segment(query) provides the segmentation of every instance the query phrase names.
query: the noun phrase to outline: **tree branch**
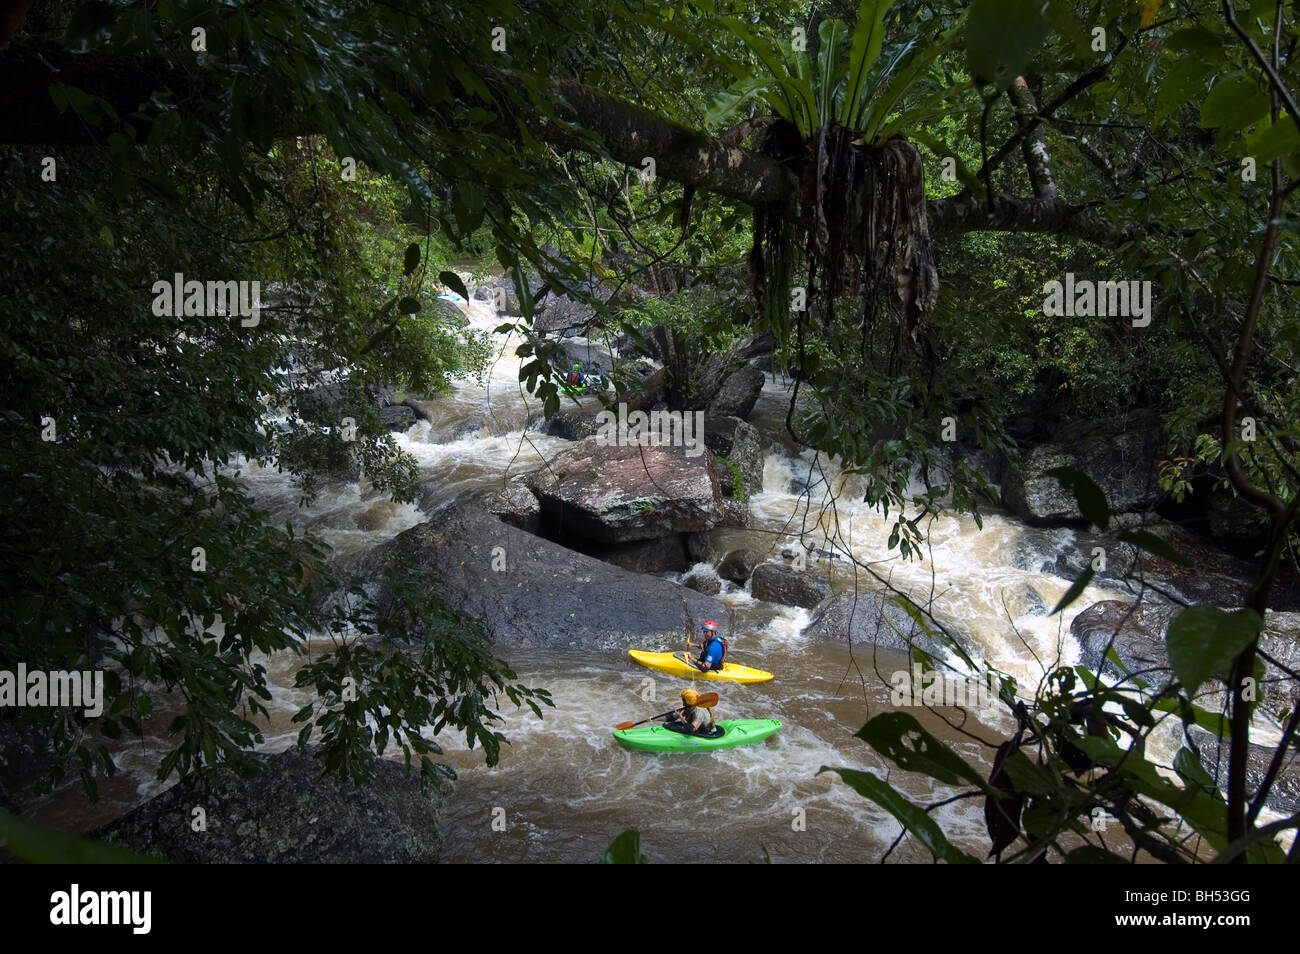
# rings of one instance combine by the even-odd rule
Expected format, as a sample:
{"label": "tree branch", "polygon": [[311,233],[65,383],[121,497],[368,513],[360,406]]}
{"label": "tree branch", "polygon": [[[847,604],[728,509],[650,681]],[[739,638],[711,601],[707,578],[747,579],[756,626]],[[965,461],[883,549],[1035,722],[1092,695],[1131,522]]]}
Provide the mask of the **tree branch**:
{"label": "tree branch", "polygon": [[1033,118],[1008,139],[984,165],[977,175],[982,179],[993,172],[1018,144],[1030,133],[1038,129],[1043,120],[1053,117],[1058,109],[1080,93],[1103,79],[1127,44],[1129,38],[1120,30],[1120,40],[1110,57],[1077,78],[1072,82],[1042,110],[1036,112]]}
{"label": "tree branch", "polygon": [[[657,175],[758,208],[777,209],[794,214],[798,186],[794,176],[780,163],[569,79],[553,79],[548,86],[555,119],[532,114],[519,117],[533,136],[560,148],[607,155],[638,170],[646,157],[655,158]],[[77,54],[59,48],[23,46],[0,57],[0,143],[57,146],[91,145],[105,140],[113,127],[92,127],[78,120],[72,110],[60,115],[49,98],[48,86],[66,81],[109,103],[122,116],[130,116],[159,91],[166,91],[182,110],[218,97],[209,74],[189,72],[156,57]],[[998,197],[987,207],[968,196],[927,202],[931,234],[989,231],[1055,234],[1112,247],[1134,237],[1133,233],[1087,215],[1084,208],[1058,199]],[[277,117],[276,132],[283,136],[312,134],[316,129],[313,117],[302,114]],[[520,88],[523,78],[509,70],[486,71],[483,78],[503,97],[502,112],[509,110],[503,90]],[[135,119],[139,134],[148,134],[148,119]],[[501,134],[508,135],[513,124],[501,123]],[[1028,125],[1041,123],[1041,112]]]}
{"label": "tree branch", "polygon": [[1022,76],[1017,78],[1007,92],[1012,104],[1022,132],[1022,151],[1026,167],[1036,198],[1041,201],[1050,202],[1057,200],[1058,193],[1051,169],[1050,160],[1047,152],[1042,124],[1038,118],[1035,100],[1026,80]]}

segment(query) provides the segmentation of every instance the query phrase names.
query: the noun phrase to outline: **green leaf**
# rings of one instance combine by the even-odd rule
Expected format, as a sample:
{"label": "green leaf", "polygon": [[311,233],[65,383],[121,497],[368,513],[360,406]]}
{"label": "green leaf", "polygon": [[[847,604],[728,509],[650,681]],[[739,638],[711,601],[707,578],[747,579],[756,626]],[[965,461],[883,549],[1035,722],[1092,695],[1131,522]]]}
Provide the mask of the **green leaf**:
{"label": "green leaf", "polygon": [[705,122],[710,128],[728,122],[740,112],[742,107],[761,94],[771,81],[759,73],[755,72],[742,77],[713,97],[705,114]]}
{"label": "green leaf", "polygon": [[635,829],[628,829],[618,835],[601,856],[598,863],[603,864],[647,864],[649,860],[641,853],[640,846],[639,832]]}
{"label": "green leaf", "polygon": [[1048,31],[1048,24],[1043,14],[1043,0],[975,0],[968,13],[966,24],[966,46],[969,71],[977,83],[994,85],[1003,90],[1008,89],[1025,68],[1042,43]]}
{"label": "green leaf", "polygon": [[922,808],[910,802],[887,783],[866,772],[842,768],[831,768],[823,765],[817,774],[831,771],[837,774],[859,794],[875,802],[888,811],[909,831],[921,841],[936,859],[950,863],[978,864],[976,859],[960,851],[949,842],[939,827]]}
{"label": "green leaf", "polygon": [[1047,470],[1045,475],[1055,477],[1061,485],[1074,495],[1082,516],[1101,530],[1107,530],[1110,512],[1105,494],[1088,475],[1077,469],[1063,466]]}
{"label": "green leaf", "polygon": [[1097,762],[1122,772],[1135,792],[1169,807],[1206,839],[1215,850],[1220,850],[1227,845],[1226,828],[1226,807],[1218,791],[1208,792],[1195,786],[1183,788],[1160,775],[1155,765],[1145,759],[1140,752],[1122,750],[1110,736],[1079,736],[1072,741]]}
{"label": "green leaf", "polygon": [[1190,566],[1194,565],[1193,561],[1180,553],[1167,541],[1155,534],[1144,530],[1126,530],[1117,535],[1120,541],[1130,543],[1140,549],[1174,563],[1185,566]]}
{"label": "green leaf", "polygon": [[438,276],[441,283],[447,286],[457,293],[462,298],[468,300],[469,294],[461,278],[457,273],[450,271],[441,271]]}
{"label": "green leaf", "polygon": [[817,58],[818,72],[819,125],[825,125],[829,123],[834,100],[834,92],[841,59],[841,47],[845,38],[849,35],[847,26],[842,20],[835,18],[827,18],[818,27],[820,42]]}
{"label": "green leaf", "polygon": [[1085,845],[1074,849],[1066,854],[1065,859],[1066,864],[1129,864],[1129,860],[1099,846],[1091,845]]}
{"label": "green leaf", "polygon": [[405,251],[404,262],[404,275],[410,275],[418,268],[421,257],[421,251],[418,243],[413,242],[408,245]]}
{"label": "green leaf", "polygon": [[815,124],[817,111],[810,84],[805,83],[801,85],[786,67],[782,57],[769,39],[756,37],[744,21],[734,17],[727,17],[724,22],[761,62],[774,82],[765,88],[772,89],[772,95],[766,98],[778,113],[796,124],[804,136],[810,135]]}
{"label": "green leaf", "polygon": [[1201,58],[1208,58],[1217,64],[1222,56],[1224,43],[1222,36],[1213,32],[1202,26],[1197,25],[1175,31],[1166,41],[1164,47],[1166,51],[1177,53],[1188,53]]}
{"label": "green leaf", "polygon": [[1183,747],[1176,754],[1173,764],[1175,771],[1189,784],[1195,784],[1207,791],[1215,791],[1215,783],[1198,758],[1190,749]]}
{"label": "green leaf", "polygon": [[[961,38],[965,24],[964,19],[960,18],[942,37],[914,51],[900,71],[877,98],[871,99],[859,125],[869,141],[874,141],[880,133],[882,125],[904,95],[910,92],[940,54],[945,53]],[[942,155],[951,155],[957,159],[959,179],[964,164],[954,151],[947,151]],[[981,186],[977,194],[983,196],[982,184],[975,180]],[[915,126],[909,132],[916,132],[920,126]],[[971,185],[962,178],[963,184]],[[949,92],[942,89],[941,94]]]}
{"label": "green leaf", "polygon": [[872,718],[855,735],[903,769],[928,775],[947,784],[955,785],[967,782],[996,797],[1004,794],[988,784],[983,776],[943,743],[925,730],[912,715],[902,712],[889,712]]}
{"label": "green leaf", "polygon": [[1058,791],[1058,786],[1047,769],[1034,763],[1018,748],[1004,760],[1003,766],[1016,791],[1031,795],[1051,796]]}
{"label": "green leaf", "polygon": [[[953,639],[943,632],[935,630],[929,625],[923,612],[909,598],[902,594],[894,594],[892,600],[903,608],[926,636],[952,649],[970,668],[975,669],[979,668],[965,650]],[[891,541],[898,532],[895,526]]]}
{"label": "green leaf", "polygon": [[110,844],[27,823],[0,810],[0,841],[9,852],[26,862],[52,864],[160,864],[161,860],[137,854]]}
{"label": "green leaf", "polygon": [[452,61],[452,72],[468,94],[476,96],[485,103],[492,104],[492,96],[487,86],[479,76],[461,60],[457,59]]}
{"label": "green leaf", "polygon": [[1297,130],[1295,122],[1289,114],[1281,115],[1277,123],[1269,122],[1256,132],[1246,137],[1246,153],[1262,165],[1300,151],[1300,134]]}
{"label": "green leaf", "polygon": [[1210,128],[1240,129],[1251,124],[1269,112],[1269,100],[1254,79],[1242,75],[1220,77],[1202,104],[1200,113],[1201,125]]}
{"label": "green leaf", "polygon": [[1084,570],[1058,602],[1049,615],[1055,615],[1071,605],[1083,592],[1091,582],[1095,574],[1090,564]]}
{"label": "green leaf", "polygon": [[884,18],[894,0],[862,0],[858,9],[858,16],[851,41],[848,67],[847,88],[842,108],[843,121],[851,128],[857,128],[870,92],[866,85],[867,73],[879,57],[885,34]]}
{"label": "green leaf", "polygon": [[1177,59],[1161,80],[1156,92],[1157,117],[1163,119],[1188,104],[1202,101],[1207,81],[1214,73],[1214,67],[1204,62],[1188,57]]}
{"label": "green leaf", "polygon": [[1229,612],[1211,606],[1192,606],[1183,610],[1170,626],[1166,638],[1171,667],[1183,686],[1190,692],[1212,677],[1226,678],[1234,658],[1259,636],[1263,621],[1256,611],[1247,608]]}

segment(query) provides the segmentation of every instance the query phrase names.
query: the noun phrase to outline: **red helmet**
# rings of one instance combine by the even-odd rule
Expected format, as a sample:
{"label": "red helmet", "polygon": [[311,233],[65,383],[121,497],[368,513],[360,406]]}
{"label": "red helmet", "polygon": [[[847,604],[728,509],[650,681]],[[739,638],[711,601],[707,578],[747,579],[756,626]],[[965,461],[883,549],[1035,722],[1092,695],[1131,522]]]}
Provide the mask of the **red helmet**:
{"label": "red helmet", "polygon": [[718,629],[718,624],[714,621],[707,621],[701,625],[701,630],[705,631],[716,632]]}

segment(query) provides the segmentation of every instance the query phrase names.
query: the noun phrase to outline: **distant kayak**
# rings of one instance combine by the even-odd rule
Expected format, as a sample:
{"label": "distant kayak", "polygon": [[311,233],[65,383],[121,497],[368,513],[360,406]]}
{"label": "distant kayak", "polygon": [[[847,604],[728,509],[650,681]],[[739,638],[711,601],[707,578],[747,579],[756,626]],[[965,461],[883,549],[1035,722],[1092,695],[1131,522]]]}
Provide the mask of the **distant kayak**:
{"label": "distant kayak", "polygon": [[721,671],[703,672],[686,661],[688,655],[684,652],[650,652],[638,650],[628,650],[633,660],[651,670],[685,678],[700,679],[708,681],[729,681],[748,684],[768,681],[774,678],[773,674],[759,669],[727,662]]}
{"label": "distant kayak", "polygon": [[589,389],[596,391],[604,390],[606,385],[603,377],[596,375],[591,375],[586,378],[584,383],[576,385],[568,384],[561,384],[560,389],[565,394],[575,395],[584,393]]}
{"label": "distant kayak", "polygon": [[625,747],[636,750],[670,752],[717,750],[761,741],[776,733],[781,727],[781,723],[774,719],[755,719],[751,720],[722,720],[716,725],[723,731],[719,737],[711,738],[690,733],[677,731],[661,726],[654,726],[613,731],[613,736]]}

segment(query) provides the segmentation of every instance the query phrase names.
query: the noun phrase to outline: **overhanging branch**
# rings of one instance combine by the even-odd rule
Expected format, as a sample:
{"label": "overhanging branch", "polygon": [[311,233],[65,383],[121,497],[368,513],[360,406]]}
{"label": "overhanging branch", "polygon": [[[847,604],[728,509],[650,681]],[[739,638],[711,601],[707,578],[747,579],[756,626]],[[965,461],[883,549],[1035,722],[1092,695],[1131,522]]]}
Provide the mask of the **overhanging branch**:
{"label": "overhanging branch", "polygon": [[[646,157],[654,158],[657,176],[758,208],[795,212],[796,178],[779,163],[572,80],[553,79],[548,87],[556,120],[535,115],[521,116],[531,135],[560,148],[605,154],[638,170]],[[87,126],[70,111],[61,115],[50,100],[48,88],[53,82],[69,83],[107,101],[122,117],[135,113],[156,91],[167,90],[182,109],[216,96],[210,74],[188,71],[164,60],[99,54],[77,54],[55,48],[12,48],[0,57],[0,143],[69,146],[95,144],[105,139],[112,128]],[[1048,233],[1108,246],[1118,245],[1132,236],[1060,199],[996,197],[990,210],[968,196],[927,202],[931,235],[977,231]],[[281,135],[306,135],[317,131],[306,114],[276,120]],[[519,88],[522,78],[504,69],[484,74],[490,86]],[[503,96],[502,112],[511,109]]]}

